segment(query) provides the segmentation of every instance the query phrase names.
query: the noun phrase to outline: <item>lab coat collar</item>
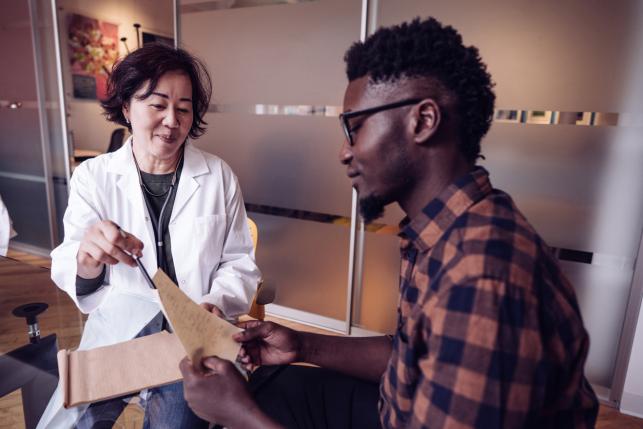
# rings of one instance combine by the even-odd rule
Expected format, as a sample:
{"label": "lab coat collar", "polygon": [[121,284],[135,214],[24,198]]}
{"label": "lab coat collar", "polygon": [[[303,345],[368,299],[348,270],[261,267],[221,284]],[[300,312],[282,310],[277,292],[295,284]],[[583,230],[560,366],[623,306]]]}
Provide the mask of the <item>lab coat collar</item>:
{"label": "lab coat collar", "polygon": [[[171,224],[200,186],[197,177],[209,173],[210,169],[202,152],[195,148],[189,141],[185,143],[183,167],[180,178],[170,221]],[[109,162],[107,170],[121,176],[117,178],[117,184],[127,196],[133,205],[144,213],[146,209],[143,201],[137,172],[132,154],[132,137],[130,136],[122,147],[114,153]]]}
{"label": "lab coat collar", "polygon": [[[108,171],[122,175],[132,175],[135,180],[138,187],[138,178],[132,154],[132,137],[130,136],[122,147],[114,153],[108,164]],[[206,174],[210,171],[204,156],[198,149],[194,148],[191,142],[187,141],[185,144],[184,163],[181,175],[184,177],[195,177]]]}
{"label": "lab coat collar", "polygon": [[190,142],[186,142],[184,152],[184,163],[180,178],[170,221],[172,223],[193,195],[199,189],[200,185],[197,177],[206,174],[210,172],[206,159],[201,151],[193,147]]}

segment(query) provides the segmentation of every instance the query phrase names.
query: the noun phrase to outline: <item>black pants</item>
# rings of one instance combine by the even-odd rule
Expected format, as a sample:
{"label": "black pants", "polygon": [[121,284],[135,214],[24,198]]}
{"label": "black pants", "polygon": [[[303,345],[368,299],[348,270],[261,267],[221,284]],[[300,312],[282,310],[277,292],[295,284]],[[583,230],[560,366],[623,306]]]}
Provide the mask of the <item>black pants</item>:
{"label": "black pants", "polygon": [[290,429],[319,429],[380,428],[377,405],[379,397],[379,384],[365,381],[320,368],[292,365],[288,366],[269,366],[260,368],[251,375],[250,386],[261,409],[280,424]]}

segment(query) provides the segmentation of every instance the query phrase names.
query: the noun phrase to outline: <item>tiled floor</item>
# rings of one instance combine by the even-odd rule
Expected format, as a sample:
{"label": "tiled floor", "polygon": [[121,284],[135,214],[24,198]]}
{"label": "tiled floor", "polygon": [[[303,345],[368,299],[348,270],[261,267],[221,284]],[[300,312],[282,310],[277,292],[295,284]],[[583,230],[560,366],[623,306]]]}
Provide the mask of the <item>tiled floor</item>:
{"label": "tiled floor", "polygon": [[[70,299],[50,282],[48,271],[39,267],[50,268],[50,259],[11,250],[7,256],[31,265],[31,268],[25,266],[19,270],[3,271],[0,264],[0,276],[4,276],[3,281],[2,299],[0,299],[0,325],[3,329],[0,333],[0,354],[26,343],[26,332],[24,323],[10,315],[10,310],[21,303],[41,300],[45,300],[50,304],[50,308],[41,319],[42,336],[47,335],[54,325],[61,348],[74,348],[78,343],[84,320]],[[0,429],[24,429],[20,392],[17,391],[0,399]],[[601,406],[596,429],[643,429],[643,420],[624,415],[612,408]],[[137,405],[129,405],[113,427],[120,429],[137,429],[143,426],[142,412]],[[322,333],[330,333],[325,330],[269,316],[266,318],[296,329]],[[20,280],[28,276],[36,280],[31,284]],[[14,287],[4,288],[6,284]]]}

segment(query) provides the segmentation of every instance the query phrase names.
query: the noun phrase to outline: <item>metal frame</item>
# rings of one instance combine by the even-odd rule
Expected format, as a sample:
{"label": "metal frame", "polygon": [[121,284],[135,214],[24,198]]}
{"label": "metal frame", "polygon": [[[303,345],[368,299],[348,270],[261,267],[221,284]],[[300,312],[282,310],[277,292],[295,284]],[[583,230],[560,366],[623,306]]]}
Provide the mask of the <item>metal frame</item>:
{"label": "metal frame", "polygon": [[643,296],[643,231],[636,260],[625,315],[618,346],[615,364],[615,368],[610,389],[609,404],[619,408],[622,397],[636,329],[641,307]]}
{"label": "metal frame", "polygon": [[67,119],[67,104],[65,94],[62,63],[62,55],[59,28],[59,20],[57,4],[57,0],[51,0],[52,18],[56,59],[56,71],[57,77],[59,102],[61,125],[63,148],[63,152],[65,160],[65,177],[68,189],[69,190],[71,175],[71,166],[72,158],[70,153],[69,134]]}
{"label": "metal frame", "polygon": [[174,14],[173,18],[174,36],[174,45],[177,49],[180,45],[179,41],[180,31],[180,0],[173,0],[173,4]]}
{"label": "metal frame", "polygon": [[38,5],[36,0],[29,0],[28,6],[30,15],[32,43],[35,71],[35,78],[39,120],[41,139],[41,145],[43,160],[43,172],[48,211],[48,216],[50,236],[50,245],[52,249],[58,241],[58,229],[56,219],[56,210],[53,187],[53,181],[51,171],[51,162],[49,131],[46,110],[42,58],[42,54],[40,44],[40,33],[37,12]]}
{"label": "metal frame", "polygon": [[[346,335],[351,335],[353,326],[353,319],[360,319],[360,313],[359,304],[361,301],[363,273],[364,235],[364,223],[358,212],[358,192],[353,188],[352,193],[351,218],[349,251],[347,292],[346,305],[346,314],[345,327],[344,331]],[[364,41],[372,31],[372,27],[369,23],[369,19],[375,12],[377,8],[377,1],[366,0],[362,0],[362,4],[360,30],[360,41]],[[353,302],[357,302],[358,306],[355,310],[353,307]]]}
{"label": "metal frame", "polygon": [[362,265],[357,263],[356,252],[356,247],[363,248],[361,241],[358,246],[359,239],[358,232],[358,221],[363,229],[363,222],[359,221],[357,206],[358,206],[358,196],[357,192],[353,187],[352,192],[351,215],[351,220],[349,236],[350,240],[349,245],[348,276],[346,302],[346,315],[344,331],[347,336],[351,334],[353,315],[353,308],[354,289],[361,290],[361,281],[359,283],[356,281],[358,277],[361,279]]}

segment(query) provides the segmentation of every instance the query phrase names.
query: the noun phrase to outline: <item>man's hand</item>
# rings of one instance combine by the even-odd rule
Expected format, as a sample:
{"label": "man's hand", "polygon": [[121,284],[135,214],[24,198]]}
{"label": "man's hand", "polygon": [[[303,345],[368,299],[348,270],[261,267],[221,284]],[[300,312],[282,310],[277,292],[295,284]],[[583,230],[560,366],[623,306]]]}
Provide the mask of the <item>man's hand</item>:
{"label": "man's hand", "polygon": [[246,382],[231,362],[214,357],[208,357],[201,362],[206,369],[205,374],[196,370],[188,359],[184,358],[180,363],[180,369],[183,375],[184,397],[189,406],[197,416],[209,422],[220,424],[230,429],[239,428],[259,428],[268,427],[274,424],[262,413],[248,391]]}
{"label": "man's hand", "polygon": [[240,361],[246,369],[251,370],[260,365],[269,365],[288,364],[301,359],[301,343],[299,333],[293,330],[271,322],[252,321],[244,322],[239,325],[244,331],[236,334],[232,337],[235,341],[243,343],[241,350],[239,354]]}
{"label": "man's hand", "polygon": [[233,335],[235,341],[243,343],[238,359],[246,369],[251,370],[258,365],[272,365],[287,364],[295,362],[305,362],[377,383],[386,369],[392,348],[390,339],[386,336],[368,337],[344,337],[295,331],[271,322],[250,321],[238,325],[247,330]]}
{"label": "man's hand", "polygon": [[87,229],[80,244],[77,256],[77,273],[80,277],[87,278],[96,278],[101,272],[104,264],[114,265],[121,262],[133,267],[137,266],[134,260],[129,254],[132,254],[140,256],[143,248],[143,242],[131,234],[121,231],[117,225],[110,221],[101,221],[96,223]]}
{"label": "man's hand", "polygon": [[225,317],[222,311],[215,305],[210,303],[204,302],[200,304],[200,306],[209,312],[212,313],[221,318],[225,318]]}

